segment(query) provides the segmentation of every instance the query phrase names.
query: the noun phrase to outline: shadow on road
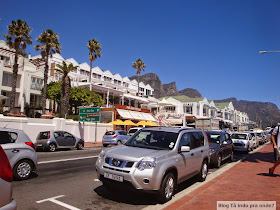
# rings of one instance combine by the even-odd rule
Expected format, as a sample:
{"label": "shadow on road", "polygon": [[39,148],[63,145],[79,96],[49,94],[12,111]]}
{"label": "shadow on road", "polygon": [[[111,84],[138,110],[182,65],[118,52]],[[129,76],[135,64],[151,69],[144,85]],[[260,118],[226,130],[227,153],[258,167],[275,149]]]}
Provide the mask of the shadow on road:
{"label": "shadow on road", "polygon": [[134,205],[155,205],[158,203],[155,195],[149,193],[129,191],[115,188],[107,188],[102,185],[98,187],[93,190],[100,196],[106,199],[108,199],[117,202]]}

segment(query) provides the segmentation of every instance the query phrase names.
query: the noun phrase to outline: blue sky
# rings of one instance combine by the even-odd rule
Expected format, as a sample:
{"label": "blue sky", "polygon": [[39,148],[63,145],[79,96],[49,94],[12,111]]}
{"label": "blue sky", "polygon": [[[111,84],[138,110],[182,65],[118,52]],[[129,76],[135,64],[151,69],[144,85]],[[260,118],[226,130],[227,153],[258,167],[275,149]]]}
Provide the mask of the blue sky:
{"label": "blue sky", "polygon": [[21,1],[10,0],[1,2],[0,15],[0,36],[4,39],[3,34],[7,33],[7,26],[14,20],[20,19],[25,20],[32,29],[33,45],[26,49],[33,56],[39,54],[33,48],[40,33],[50,28],[55,32],[59,33],[62,50],[61,54],[65,58],[74,58],[78,63],[88,62],[88,54],[87,43],[91,38],[95,38],[101,43],[103,56],[92,64],[104,70],[110,70],[113,74],[118,73],[122,76],[132,76],[136,74],[136,70],[131,67],[136,59],[141,58],[147,66],[144,73],[156,73],[164,84],[175,81],[179,90],[186,88],[196,88],[206,99],[222,99],[230,97],[235,97],[240,100],[271,102],[280,107],[280,81],[280,53],[257,54],[259,50],[280,50],[280,0],[180,0],[143,0],[139,1],[125,0],[98,0],[69,1],[61,0],[57,1],[49,0],[46,5],[33,0]]}

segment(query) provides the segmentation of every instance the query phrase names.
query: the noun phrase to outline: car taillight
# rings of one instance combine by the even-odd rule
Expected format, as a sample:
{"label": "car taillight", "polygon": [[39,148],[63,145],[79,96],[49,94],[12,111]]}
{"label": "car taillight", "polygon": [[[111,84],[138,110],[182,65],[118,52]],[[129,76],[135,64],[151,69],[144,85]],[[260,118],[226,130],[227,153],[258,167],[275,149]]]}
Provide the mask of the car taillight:
{"label": "car taillight", "polygon": [[31,147],[35,150],[35,145],[31,142],[25,142],[25,144]]}
{"label": "car taillight", "polygon": [[115,138],[118,136],[118,135],[117,134],[112,137]]}
{"label": "car taillight", "polygon": [[6,154],[0,145],[0,178],[8,182],[12,182],[13,178],[13,175],[11,166]]}

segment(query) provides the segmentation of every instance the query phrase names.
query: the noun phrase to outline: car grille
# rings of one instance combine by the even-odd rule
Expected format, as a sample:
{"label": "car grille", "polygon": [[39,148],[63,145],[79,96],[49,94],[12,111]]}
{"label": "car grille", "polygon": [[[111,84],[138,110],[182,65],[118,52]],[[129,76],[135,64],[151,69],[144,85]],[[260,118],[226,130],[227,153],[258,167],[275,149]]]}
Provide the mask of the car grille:
{"label": "car grille", "polygon": [[126,161],[118,159],[107,157],[105,159],[105,163],[109,164],[111,166],[123,168],[125,167],[126,168],[131,168],[133,166],[134,162],[130,161]]}
{"label": "car grille", "polygon": [[129,171],[118,169],[105,166],[102,167],[110,170],[126,173],[129,173]]}
{"label": "car grille", "polygon": [[233,143],[234,146],[245,146],[243,144],[239,143]]}

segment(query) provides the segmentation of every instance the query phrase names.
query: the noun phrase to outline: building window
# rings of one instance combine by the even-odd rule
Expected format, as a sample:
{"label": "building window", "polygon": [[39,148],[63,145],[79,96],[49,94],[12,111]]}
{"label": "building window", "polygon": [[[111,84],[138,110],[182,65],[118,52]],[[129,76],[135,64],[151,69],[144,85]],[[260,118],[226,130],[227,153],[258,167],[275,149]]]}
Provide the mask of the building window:
{"label": "building window", "polygon": [[200,113],[200,106],[201,105],[197,104],[197,115],[201,114]]}
{"label": "building window", "polygon": [[128,83],[124,82],[123,81],[123,86],[126,87],[130,86],[129,85]]}
{"label": "building window", "polygon": [[170,113],[174,113],[176,109],[176,107],[171,106],[169,107],[165,107],[165,111]]}
{"label": "building window", "polygon": [[104,81],[109,82],[113,81],[112,80],[112,78],[104,76]]}
{"label": "building window", "polygon": [[193,114],[193,111],[192,106],[184,106],[184,113],[189,114]]}
{"label": "building window", "polygon": [[203,116],[208,116],[207,113],[207,108],[203,108]]}
{"label": "building window", "polygon": [[114,79],[114,84],[121,85],[121,81]]}
{"label": "building window", "polygon": [[9,57],[3,56],[1,54],[0,59],[1,60],[3,60],[4,64],[5,67],[10,66],[11,66],[10,59]]}
{"label": "building window", "polygon": [[151,90],[146,89],[146,94],[147,96],[151,95]]}
{"label": "building window", "polygon": [[2,85],[3,86],[13,87],[12,86],[12,74],[9,74],[4,72],[3,74]]}
{"label": "building window", "polygon": [[41,90],[43,87],[43,79],[38,78],[34,77],[32,77],[31,80],[31,89],[34,90]]}

